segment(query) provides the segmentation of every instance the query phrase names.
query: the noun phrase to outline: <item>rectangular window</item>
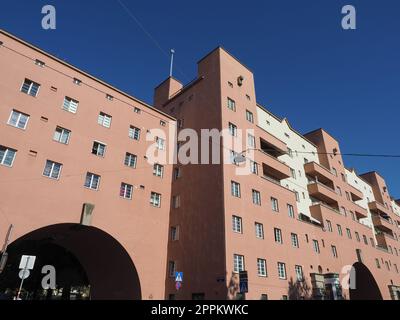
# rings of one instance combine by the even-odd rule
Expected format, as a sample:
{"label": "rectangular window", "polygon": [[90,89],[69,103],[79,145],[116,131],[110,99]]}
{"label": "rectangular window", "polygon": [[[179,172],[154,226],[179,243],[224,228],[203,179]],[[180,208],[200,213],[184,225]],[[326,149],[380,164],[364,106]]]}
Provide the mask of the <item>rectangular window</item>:
{"label": "rectangular window", "polygon": [[164,139],[157,137],[156,138],[156,142],[158,151],[159,150],[165,150],[165,139]]}
{"label": "rectangular window", "polygon": [[11,114],[8,121],[8,124],[17,128],[21,129],[25,129],[27,125],[29,119],[29,115],[25,114],[15,110],[12,110]]}
{"label": "rectangular window", "polygon": [[248,135],[248,140],[247,138],[248,147],[251,148],[255,148],[256,146],[255,137],[253,135],[249,134]]}
{"label": "rectangular window", "polygon": [[46,163],[44,170],[43,175],[49,178],[55,179],[59,179],[60,174],[62,166],[62,164],[47,160]]}
{"label": "rectangular window", "polygon": [[172,199],[172,204],[173,208],[177,209],[178,208],[180,207],[180,195],[175,195],[177,196],[173,196]]}
{"label": "rectangular window", "polygon": [[253,189],[252,192],[252,196],[253,204],[260,205],[261,205],[261,196],[259,191]]}
{"label": "rectangular window", "polygon": [[304,277],[302,267],[303,266],[297,265],[296,264],[295,269],[296,277],[299,282],[303,281]]}
{"label": "rectangular window", "polygon": [[65,97],[64,100],[63,106],[63,110],[73,113],[76,113],[78,108],[79,103],[78,101],[73,99],[69,97]]}
{"label": "rectangular window", "polygon": [[23,84],[21,88],[21,92],[25,93],[31,96],[36,97],[38,93],[41,85],[28,79],[25,79]]}
{"label": "rectangular window", "polygon": [[248,110],[246,110],[246,120],[252,123],[254,123],[254,118],[253,113]]}
{"label": "rectangular window", "polygon": [[241,195],[240,188],[240,184],[236,182],[232,181],[231,182],[231,192],[232,196],[236,197],[240,197]]}
{"label": "rectangular window", "polygon": [[87,188],[95,190],[98,190],[100,181],[100,176],[93,173],[87,172],[87,173],[84,186]]}
{"label": "rectangular window", "polygon": [[356,238],[357,241],[360,242],[360,237],[358,232],[355,232]]}
{"label": "rectangular window", "polygon": [[232,227],[234,232],[238,233],[242,233],[242,218],[237,216],[232,216]]}
{"label": "rectangular window", "polygon": [[342,230],[341,225],[337,224],[338,233],[341,237],[343,234]]}
{"label": "rectangular window", "polygon": [[232,123],[229,122],[229,131],[230,135],[234,136],[235,138],[237,135],[237,126]]}
{"label": "rectangular window", "polygon": [[163,166],[159,164],[154,164],[153,169],[153,175],[157,177],[161,177],[162,179],[164,171],[164,166]]}
{"label": "rectangular window", "polygon": [[271,200],[272,210],[275,212],[279,212],[279,207],[278,200],[276,198],[272,197],[271,196]]}
{"label": "rectangular window", "polygon": [[124,183],[121,183],[120,192],[120,196],[126,199],[132,199],[133,187],[132,185]]}
{"label": "rectangular window", "polygon": [[332,253],[334,258],[338,258],[338,255],[336,246],[332,245],[331,247]]}
{"label": "rectangular window", "polygon": [[330,220],[326,220],[327,224],[327,229],[329,232],[333,232],[332,225]]}
{"label": "rectangular window", "polygon": [[236,111],[236,108],[235,101],[229,98],[228,97],[227,102],[228,109],[233,110],[231,111]]}
{"label": "rectangular window", "polygon": [[258,164],[255,162],[251,160],[250,161],[250,169],[251,173],[258,175]]}
{"label": "rectangular window", "polygon": [[380,263],[378,258],[375,259],[377,268],[380,269],[381,268]]}
{"label": "rectangular window", "polygon": [[278,273],[279,279],[286,279],[286,268],[285,263],[279,262],[278,263]]}
{"label": "rectangular window", "polygon": [[152,206],[156,207],[160,207],[161,205],[161,194],[155,192],[151,192],[150,203]]}
{"label": "rectangular window", "polygon": [[264,239],[264,233],[263,224],[259,223],[256,222],[255,225],[256,237],[259,239]]}
{"label": "rectangular window", "polygon": [[275,242],[281,244],[283,244],[282,234],[281,229],[277,228],[274,228],[274,234]]}
{"label": "rectangular window", "polygon": [[287,205],[288,211],[288,216],[291,218],[295,218],[294,209],[295,208],[291,205],[289,204]]}
{"label": "rectangular window", "polygon": [[136,140],[139,140],[140,138],[140,131],[142,131],[138,128],[133,126],[130,126],[129,131],[129,135],[128,133],[129,138]]}
{"label": "rectangular window", "polygon": [[297,234],[293,233],[291,233],[291,242],[293,247],[298,248],[299,248],[299,243]]}
{"label": "rectangular window", "polygon": [[368,241],[366,235],[363,235],[363,240],[366,245],[368,245]]}
{"label": "rectangular window", "polygon": [[298,202],[300,202],[300,197],[298,191],[294,191],[296,200]]}
{"label": "rectangular window", "polygon": [[287,148],[287,154],[291,157],[289,158],[293,158],[293,150],[291,148]]}
{"label": "rectangular window", "polygon": [[267,275],[267,271],[266,260],[264,259],[258,258],[257,260],[257,264],[258,276],[262,277],[266,277]]}
{"label": "rectangular window", "polygon": [[105,153],[106,145],[97,141],[94,141],[92,149],[92,154],[99,156],[104,157]]}
{"label": "rectangular window", "polygon": [[71,132],[70,130],[57,126],[54,133],[53,140],[63,144],[68,144]]}
{"label": "rectangular window", "polygon": [[15,157],[17,151],[13,149],[8,148],[0,145],[0,164],[6,166],[11,167],[14,161]]}
{"label": "rectangular window", "polygon": [[141,109],[136,107],[134,107],[134,113],[139,114],[141,114]]}
{"label": "rectangular window", "polygon": [[239,273],[240,271],[244,271],[244,257],[245,256],[241,255],[234,254],[234,272]]}
{"label": "rectangular window", "polygon": [[170,230],[170,234],[172,242],[173,241],[178,241],[179,239],[179,226],[172,226]]}
{"label": "rectangular window", "polygon": [[352,239],[351,230],[348,228],[346,228],[347,235],[349,239]]}
{"label": "rectangular window", "polygon": [[313,248],[315,252],[319,254],[320,252],[319,244],[317,240],[313,240]]}
{"label": "rectangular window", "polygon": [[180,178],[181,174],[181,169],[179,168],[174,168],[174,179],[176,180]]}
{"label": "rectangular window", "polygon": [[295,169],[290,168],[292,178],[296,179],[296,173]]}
{"label": "rectangular window", "polygon": [[337,194],[341,196],[342,196],[342,193],[341,188],[337,186]]}
{"label": "rectangular window", "polygon": [[124,165],[125,165],[132,168],[136,168],[137,160],[137,156],[133,154],[126,152],[125,156]]}
{"label": "rectangular window", "polygon": [[112,116],[106,114],[102,112],[101,111],[98,117],[98,124],[99,124],[105,127],[110,128],[112,119]]}
{"label": "rectangular window", "polygon": [[169,277],[175,277],[176,267],[176,262],[174,261],[169,261],[168,267]]}

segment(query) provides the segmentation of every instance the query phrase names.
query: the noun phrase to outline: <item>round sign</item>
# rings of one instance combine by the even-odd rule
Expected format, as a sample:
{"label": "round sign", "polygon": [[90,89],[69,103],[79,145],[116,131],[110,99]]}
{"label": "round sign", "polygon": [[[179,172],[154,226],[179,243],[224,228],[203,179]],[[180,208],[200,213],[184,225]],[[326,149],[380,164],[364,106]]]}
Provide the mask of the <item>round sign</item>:
{"label": "round sign", "polygon": [[23,270],[20,270],[19,274],[19,278],[21,279],[25,279],[29,277],[30,273],[30,271],[28,270],[21,269]]}

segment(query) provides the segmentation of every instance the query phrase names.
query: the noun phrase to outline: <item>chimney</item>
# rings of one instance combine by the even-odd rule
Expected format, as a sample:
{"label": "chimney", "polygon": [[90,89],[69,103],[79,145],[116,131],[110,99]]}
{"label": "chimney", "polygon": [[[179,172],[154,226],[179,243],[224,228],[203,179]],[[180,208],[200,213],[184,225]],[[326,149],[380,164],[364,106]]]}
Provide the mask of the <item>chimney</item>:
{"label": "chimney", "polygon": [[168,78],[155,88],[154,95],[153,103],[155,107],[162,110],[162,107],[172,96],[183,88],[183,84],[174,78],[172,77],[168,77]]}

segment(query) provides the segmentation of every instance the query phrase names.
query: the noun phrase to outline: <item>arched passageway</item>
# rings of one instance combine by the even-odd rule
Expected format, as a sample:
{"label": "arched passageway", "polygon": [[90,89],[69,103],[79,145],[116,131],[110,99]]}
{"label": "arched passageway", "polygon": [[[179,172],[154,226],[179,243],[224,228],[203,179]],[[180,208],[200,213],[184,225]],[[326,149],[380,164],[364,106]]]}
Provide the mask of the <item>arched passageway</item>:
{"label": "arched passageway", "polygon": [[[129,255],[120,243],[109,234],[97,228],[75,224],[58,224],[44,227],[33,231],[21,237],[9,245],[7,252],[9,256],[5,270],[0,275],[0,289],[3,293],[7,288],[14,293],[19,286],[20,280],[18,276],[20,259],[22,255],[32,255],[37,256],[34,269],[24,283],[24,293],[23,298],[32,299],[113,299],[134,300],[141,299],[141,288],[137,271]],[[57,290],[42,290],[41,280],[45,275],[40,272],[44,265],[53,265],[56,270],[56,280]]]}
{"label": "arched passageway", "polygon": [[383,299],[377,283],[375,279],[369,269],[362,263],[358,262],[352,265],[355,270],[355,288],[353,289],[350,288],[350,300],[381,300]]}

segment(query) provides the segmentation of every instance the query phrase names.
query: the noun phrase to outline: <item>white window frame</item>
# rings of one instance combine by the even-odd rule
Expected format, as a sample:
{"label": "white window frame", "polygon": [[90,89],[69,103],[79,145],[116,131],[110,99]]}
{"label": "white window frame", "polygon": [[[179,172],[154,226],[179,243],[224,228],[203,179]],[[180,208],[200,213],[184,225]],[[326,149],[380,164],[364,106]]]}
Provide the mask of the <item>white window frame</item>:
{"label": "white window frame", "polygon": [[261,258],[257,258],[257,275],[260,277],[267,277],[267,266],[266,259]]}
{"label": "white window frame", "polygon": [[289,217],[291,218],[295,218],[295,214],[293,205],[289,204],[287,204],[288,214]]}
{"label": "white window frame", "polygon": [[[20,92],[24,93],[33,97],[37,97],[38,96],[41,85],[40,84],[29,79],[25,78],[25,79],[20,89]],[[30,82],[28,91],[26,92],[22,91],[23,88],[26,82]],[[32,93],[32,91],[33,85],[37,85],[37,90],[35,95],[30,94]]]}
{"label": "white window frame", "polygon": [[264,228],[262,223],[256,222],[255,221],[255,226],[256,238],[260,239],[264,239]]}
{"label": "white window frame", "polygon": [[277,198],[271,197],[271,203],[272,211],[277,212],[279,212],[279,202]]}
{"label": "white window frame", "polygon": [[174,209],[175,209],[179,208],[181,204],[180,199],[180,195],[176,195],[172,197],[172,205]]}
{"label": "white window frame", "polygon": [[291,233],[291,241],[292,247],[297,248],[299,248],[299,244],[298,235],[294,233]]}
{"label": "white window frame", "polygon": [[177,226],[171,226],[170,231],[170,237],[171,241],[178,241],[179,239],[179,233],[180,229],[179,225],[175,225]]}
{"label": "white window frame", "polygon": [[261,194],[258,190],[252,189],[252,200],[253,204],[261,206]]}
{"label": "white window frame", "polygon": [[156,192],[153,192],[152,190],[150,197],[150,202],[151,206],[158,208],[162,207],[161,206],[161,194]]}
{"label": "white window frame", "polygon": [[[95,156],[103,157],[104,159],[105,155],[107,146],[105,143],[95,140],[93,143],[92,150],[92,154],[97,155]],[[101,155],[99,152],[99,147],[103,147],[103,151]],[[97,143],[97,148],[96,153],[93,153],[94,149],[95,151],[95,146]]]}
{"label": "white window frame", "polygon": [[[137,156],[128,152],[125,153],[124,165],[131,168],[135,169],[137,165]],[[133,162],[133,165],[130,164]],[[128,165],[127,163],[128,161]]]}
{"label": "white window frame", "polygon": [[304,275],[303,271],[302,266],[298,265],[295,265],[295,272],[297,281],[302,282],[304,279]]}
{"label": "white window frame", "polygon": [[274,228],[274,235],[275,243],[282,244],[283,244],[282,231],[282,230],[278,228]]}
{"label": "white window frame", "polygon": [[98,124],[104,127],[109,128],[111,127],[112,118],[113,117],[103,112],[100,112],[98,116]]}
{"label": "white window frame", "polygon": [[166,143],[165,139],[158,137],[156,137],[156,142],[158,151],[159,150],[165,150],[165,141]]}
{"label": "white window frame", "polygon": [[237,126],[234,124],[230,122],[229,122],[228,126],[229,134],[234,137],[237,137]]}
{"label": "white window frame", "polygon": [[[12,167],[15,159],[16,157],[17,150],[0,145],[0,149],[4,149],[4,153],[2,158],[0,158],[0,165],[2,165],[8,167]],[[7,159],[8,155],[11,151],[13,153],[12,158],[12,160],[10,164],[5,164],[5,159]]]}
{"label": "white window frame", "polygon": [[[101,182],[101,176],[91,172],[87,172],[86,177],[85,175],[85,180],[84,187],[88,189],[95,190],[99,190],[100,180]],[[98,180],[96,188],[93,188],[93,182],[95,177],[98,177]],[[88,175],[91,175],[90,180],[89,186],[86,186],[86,182]]]}
{"label": "white window frame", "polygon": [[[70,140],[71,131],[68,129],[58,126],[57,125],[53,135],[53,140],[59,143],[63,144],[68,145],[68,144]],[[66,134],[67,136],[66,142],[63,142],[62,139]],[[59,139],[56,139],[56,134],[59,134]],[[60,132],[56,131],[58,130],[62,131]]]}
{"label": "white window frame", "polygon": [[[59,180],[61,173],[61,171],[63,166],[61,163],[55,162],[51,160],[46,160],[45,166],[42,174],[44,177],[55,180]],[[58,172],[57,177],[53,177],[54,170],[57,165],[59,166],[59,168]],[[50,170],[48,175],[44,174],[46,173],[46,169],[48,164],[52,165],[51,166]]]}
{"label": "white window frame", "polygon": [[231,194],[232,196],[240,198],[241,196],[240,183],[233,181],[231,181]]}
{"label": "white window frame", "polygon": [[[133,185],[132,185],[122,182],[120,188],[120,197],[126,199],[130,200],[132,199],[133,191]],[[123,191],[123,194],[121,194],[121,191]]]}
{"label": "white window frame", "polygon": [[258,163],[254,161],[250,160],[250,170],[252,174],[258,175]]}
{"label": "white window frame", "polygon": [[71,113],[76,114],[79,106],[79,101],[67,96],[65,96],[62,108],[63,110]]}
{"label": "white window frame", "polygon": [[169,277],[173,278],[175,277],[175,273],[177,269],[177,265],[176,261],[174,261],[170,260],[168,264],[168,269]]}
{"label": "white window frame", "polygon": [[313,239],[312,242],[313,242],[313,246],[314,252],[317,252],[315,253],[320,254],[320,249],[318,240]]}
{"label": "white window frame", "polygon": [[[7,122],[7,124],[13,127],[23,130],[25,130],[28,124],[30,116],[29,115],[14,109],[11,112],[11,113]],[[19,126],[22,116],[26,117],[26,121],[24,126],[22,127]],[[11,123],[11,120],[14,114],[18,115],[17,116],[17,119],[15,124]]]}
{"label": "white window frame", "polygon": [[243,231],[242,226],[242,218],[238,216],[234,215],[232,217],[232,228],[233,232],[242,234]]}
{"label": "white window frame", "polygon": [[228,109],[232,110],[232,111],[236,112],[236,104],[235,100],[232,99],[228,97],[227,100],[227,105]]}
{"label": "white window frame", "polygon": [[277,264],[278,268],[278,275],[279,279],[284,280],[288,279],[287,278],[286,269],[286,264],[282,262],[278,262]]}
{"label": "white window frame", "polygon": [[252,112],[248,110],[246,110],[246,120],[250,122],[250,123],[254,123],[254,116]]}
{"label": "white window frame", "polygon": [[244,271],[245,269],[245,264],[244,257],[243,255],[235,254],[234,255],[234,271],[235,273],[239,273],[240,271]]}
{"label": "white window frame", "polygon": [[157,177],[163,178],[164,172],[164,166],[156,163],[156,164],[153,165],[153,175]]}
{"label": "white window frame", "polygon": [[248,147],[251,148],[255,148],[256,146],[256,141],[255,136],[252,135],[248,133],[247,138]]}
{"label": "white window frame", "polygon": [[140,140],[141,130],[141,129],[136,127],[132,125],[129,128],[128,136],[132,139],[138,141]]}

